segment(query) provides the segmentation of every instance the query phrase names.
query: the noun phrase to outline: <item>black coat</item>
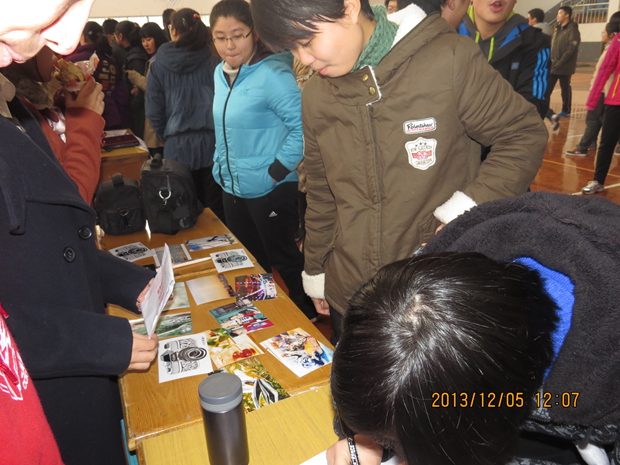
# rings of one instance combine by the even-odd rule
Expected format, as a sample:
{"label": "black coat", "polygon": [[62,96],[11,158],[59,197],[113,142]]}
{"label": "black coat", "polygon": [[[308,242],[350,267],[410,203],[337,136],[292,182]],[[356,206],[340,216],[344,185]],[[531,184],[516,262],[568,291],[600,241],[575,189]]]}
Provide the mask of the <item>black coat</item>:
{"label": "black coat", "polygon": [[542,265],[569,277],[574,285],[575,298],[570,329],[549,374],[542,387],[542,391],[554,393],[573,392],[580,393],[577,408],[549,408],[545,415],[557,424],[602,427],[620,424],[620,283],[620,206],[603,198],[565,195],[546,192],[535,192],[516,197],[483,203],[450,223],[429,241],[423,252],[453,251],[482,253],[495,260],[506,261],[528,256]]}
{"label": "black coat", "polygon": [[42,132],[37,120],[15,99],[10,105],[11,111],[25,129],[26,136],[14,123],[0,116],[0,299],[9,316],[7,323],[18,345],[34,383],[66,464],[124,463],[120,446],[120,406],[115,376],[126,370],[131,357],[132,335],[127,320],[105,315],[105,303],[113,303],[134,310],[137,297],[153,275],[142,267],[125,262],[97,249],[94,238],[95,213],[82,199],[76,186],[57,161]]}

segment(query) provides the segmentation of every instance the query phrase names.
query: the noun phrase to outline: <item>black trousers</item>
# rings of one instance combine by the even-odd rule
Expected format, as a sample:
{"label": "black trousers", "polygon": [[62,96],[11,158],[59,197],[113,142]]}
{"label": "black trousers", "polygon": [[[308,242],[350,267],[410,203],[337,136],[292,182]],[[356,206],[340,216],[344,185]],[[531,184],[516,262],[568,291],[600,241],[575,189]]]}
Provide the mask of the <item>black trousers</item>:
{"label": "black trousers", "polygon": [[558,80],[560,81],[561,90],[562,106],[562,111],[567,113],[571,113],[572,97],[572,91],[570,83],[571,79],[571,75],[557,75],[551,74],[550,79],[549,86],[550,92],[552,92]]}
{"label": "black trousers", "polygon": [[331,321],[332,333],[330,340],[331,344],[335,347],[339,341],[342,331],[343,316],[334,308],[330,305],[329,307],[330,311],[330,317]]}
{"label": "black trousers", "polygon": [[222,188],[215,180],[212,172],[213,166],[191,171],[195,186],[198,200],[202,203],[205,208],[210,208],[225,225],[226,221],[222,198]]}
{"label": "black trousers", "polygon": [[272,267],[277,270],[288,288],[291,299],[310,320],[318,315],[311,300],[304,292],[301,275],[304,264],[304,259],[294,240],[294,235],[298,228],[297,201],[297,182],[287,182],[279,185],[271,192],[263,197],[248,199],[240,198],[224,192],[223,197],[224,210],[228,228],[254,256],[266,272],[271,272]]}
{"label": "black trousers", "polygon": [[620,106],[616,105],[604,105],[604,109],[601,138],[596,157],[594,180],[598,181],[603,186],[609,170],[615,147],[620,135]]}
{"label": "black trousers", "polygon": [[602,93],[596,108],[591,111],[587,111],[585,120],[586,126],[584,133],[578,145],[579,149],[585,152],[589,148],[591,144],[595,142],[602,126],[602,121],[604,110],[604,102],[605,94]]}

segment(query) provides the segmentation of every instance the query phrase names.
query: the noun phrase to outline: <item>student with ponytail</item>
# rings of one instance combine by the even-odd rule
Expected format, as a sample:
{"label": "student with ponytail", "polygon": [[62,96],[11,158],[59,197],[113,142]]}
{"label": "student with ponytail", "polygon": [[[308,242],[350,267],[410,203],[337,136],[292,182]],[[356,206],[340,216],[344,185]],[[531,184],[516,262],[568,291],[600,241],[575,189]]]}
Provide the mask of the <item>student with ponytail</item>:
{"label": "student with ponytail", "polygon": [[80,44],[73,54],[66,57],[67,61],[75,62],[89,60],[95,51],[99,59],[99,64],[92,77],[102,85],[104,93],[104,102],[105,106],[102,116],[105,121],[105,129],[122,129],[130,127],[129,95],[123,78],[121,66],[112,56],[112,49],[102,26],[90,20],[85,26],[80,39]]}
{"label": "student with ponytail", "polygon": [[157,50],[157,59],[151,64],[147,87],[146,115],[157,135],[165,144],[165,158],[176,160],[188,166],[192,172],[199,200],[222,220],[224,219],[221,188],[214,180],[212,172],[215,143],[215,136],[212,112],[214,90],[213,75],[219,60],[211,52],[211,34],[197,12],[185,7],[173,15],[170,29],[172,41],[164,44]]}
{"label": "student with ponytail", "polygon": [[[115,31],[115,37],[119,45],[127,51],[127,55],[122,65],[123,73],[129,70],[133,70],[145,76],[146,64],[150,57],[142,46],[138,27],[132,21],[123,21],[117,24]],[[129,103],[131,115],[131,120],[130,127],[133,133],[140,138],[144,138],[145,110],[145,101],[144,92],[132,84],[125,74],[125,80],[129,93]]]}

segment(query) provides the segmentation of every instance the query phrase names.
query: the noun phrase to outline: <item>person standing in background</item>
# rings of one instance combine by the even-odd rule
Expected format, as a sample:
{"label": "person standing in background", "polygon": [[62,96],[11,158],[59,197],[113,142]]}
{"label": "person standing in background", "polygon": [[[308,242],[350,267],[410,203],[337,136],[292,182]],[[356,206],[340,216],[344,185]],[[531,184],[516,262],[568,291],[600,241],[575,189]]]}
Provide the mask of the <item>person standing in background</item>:
{"label": "person standing in background", "polygon": [[[146,69],[146,64],[150,57],[142,46],[138,28],[133,22],[127,21],[123,21],[117,24],[115,31],[115,37],[118,43],[127,53],[124,62],[121,64],[123,72],[131,70],[135,71],[142,75],[145,75]],[[145,103],[144,92],[132,84],[126,74],[125,79],[129,93],[129,105],[131,114],[130,127],[134,135],[142,139],[144,136],[145,112]]]}
{"label": "person standing in background", "polygon": [[151,66],[147,86],[147,96],[146,115],[158,137],[165,142],[165,157],[186,164],[191,170],[198,198],[205,207],[209,208],[225,223],[225,218],[222,203],[222,190],[213,177],[213,156],[215,149],[215,136],[212,110],[214,90],[213,75],[219,59],[211,53],[211,34],[197,12],[184,7],[173,15],[170,30],[172,41],[164,44],[158,49],[157,58]]}
{"label": "person standing in background", "polygon": [[528,18],[527,16],[528,24],[531,26],[541,29],[543,33],[550,37],[553,35],[553,29],[548,23],[544,22],[544,11],[539,8],[534,8],[528,12]]}
{"label": "person standing in background", "polygon": [[614,75],[610,89],[604,100],[603,116],[600,142],[597,153],[593,180],[582,189],[582,193],[588,195],[605,191],[604,185],[612,160],[614,148],[620,137],[620,95],[617,91],[620,81],[620,39],[617,34],[612,40],[604,60],[597,75],[587,100],[586,109],[590,111],[596,109],[609,78]]}
{"label": "person standing in background", "polygon": [[171,41],[170,30],[169,30],[171,23],[171,18],[175,11],[174,9],[168,8],[163,11],[162,15],[162,19],[164,35],[165,35],[168,42]]}
{"label": "person standing in background", "polygon": [[304,294],[301,275],[305,261],[293,238],[298,227],[297,204],[298,177],[295,171],[303,157],[303,142],[301,116],[301,93],[292,70],[293,58],[290,53],[274,54],[266,49],[255,30],[249,4],[244,0],[222,0],[215,5],[209,18],[216,48],[223,61],[217,68],[215,74],[215,97],[213,111],[216,129],[215,178],[224,190],[223,201],[228,226],[268,273],[272,267],[279,272],[289,291],[290,298],[311,321],[317,317],[317,313],[309,298]]}
{"label": "person standing in background", "polygon": [[[149,74],[150,68],[156,57],[156,54],[161,45],[167,42],[164,32],[156,23],[150,22],[143,25],[140,29],[140,36],[142,41],[142,45],[151,58],[147,62],[145,75],[141,75],[137,71],[129,70],[127,72],[128,79],[137,87],[145,93],[147,90],[147,81]],[[164,154],[164,143],[157,135],[153,129],[149,119],[145,118],[144,140],[149,151],[152,156],[158,153]]]}
{"label": "person standing in background", "polygon": [[535,105],[541,118],[545,118],[549,105],[547,91],[549,77],[550,55],[550,39],[540,30],[530,26],[525,18],[513,11],[517,0],[507,0],[498,7],[485,0],[474,0],[458,31],[462,35],[470,37],[478,44],[488,61],[512,86],[516,92],[523,96],[526,100]]}
{"label": "person standing in background", "polygon": [[[609,78],[599,98],[599,101],[595,108],[587,111],[585,120],[586,126],[585,130],[578,144],[571,150],[565,152],[566,155],[584,157],[588,155],[588,150],[592,147],[596,147],[596,143],[600,130],[602,126],[605,96],[609,93],[613,79]],[[595,68],[590,85],[590,90],[592,90],[601,66],[605,59],[611,41],[620,30],[620,22],[609,22],[601,33],[602,43],[604,44],[604,48]]]}
{"label": "person standing in background", "polygon": [[129,96],[120,64],[111,57],[112,49],[104,33],[104,29],[97,22],[89,21],[85,26],[80,39],[80,44],[73,54],[66,56],[66,60],[71,62],[88,61],[95,51],[99,59],[99,63],[93,74],[93,78],[102,85],[105,106],[102,116],[105,121],[105,130],[124,129],[130,128],[131,120],[129,104]]}
{"label": "person standing in background", "polygon": [[561,87],[562,107],[561,112],[557,113],[557,117],[565,117],[570,115],[572,102],[571,76],[575,73],[579,47],[581,39],[578,25],[571,19],[572,13],[572,8],[568,6],[563,6],[558,10],[557,17],[557,23],[552,41],[551,50],[551,77],[549,87],[549,92],[552,93],[558,79]]}
{"label": "person standing in background", "polygon": [[111,57],[120,65],[124,63],[126,55],[126,51],[121,47],[118,44],[115,37],[115,32],[118,21],[114,19],[106,19],[102,24],[105,34],[112,49]]}

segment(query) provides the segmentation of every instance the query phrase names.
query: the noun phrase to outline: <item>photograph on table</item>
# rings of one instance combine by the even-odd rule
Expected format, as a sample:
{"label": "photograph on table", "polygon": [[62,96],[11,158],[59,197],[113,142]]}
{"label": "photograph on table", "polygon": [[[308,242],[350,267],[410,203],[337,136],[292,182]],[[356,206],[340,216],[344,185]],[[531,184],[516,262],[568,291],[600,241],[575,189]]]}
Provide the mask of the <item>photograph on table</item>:
{"label": "photograph on table", "polygon": [[[184,312],[182,313],[172,314],[161,317],[155,329],[155,333],[160,339],[190,334],[192,331],[192,323],[191,312]],[[147,331],[144,323],[144,319],[129,320],[132,331],[143,335],[147,335]]]}
{"label": "photograph on table", "polygon": [[170,297],[163,310],[164,311],[179,309],[184,308],[189,308],[190,306],[187,290],[184,283],[175,283],[172,294]]}
{"label": "photograph on table", "polygon": [[213,309],[209,311],[228,334],[234,337],[245,334],[265,328],[272,327],[273,323],[258,309],[252,305],[251,301],[246,299],[240,299],[237,302]]}
{"label": "photograph on table", "polygon": [[220,247],[229,245],[237,243],[237,241],[232,234],[222,234],[224,235],[219,235],[190,240],[186,241],[187,248],[191,251],[197,251]]}
{"label": "photograph on table", "polygon": [[212,253],[210,255],[216,267],[217,271],[221,273],[227,271],[244,268],[252,268],[254,265],[246,253],[244,249],[234,249],[220,252]]}
{"label": "photograph on table", "polygon": [[115,248],[108,250],[111,254],[119,258],[132,262],[148,257],[155,256],[155,251],[150,249],[140,242],[136,242],[134,243],[128,244]]}
{"label": "photograph on table", "polygon": [[249,358],[259,355],[264,353],[260,347],[247,335],[243,335],[235,337],[230,336],[224,328],[218,328],[207,332],[207,343],[209,348],[211,359],[216,368],[221,368],[227,365]]}
{"label": "photograph on table", "polygon": [[210,275],[190,280],[186,282],[197,305],[201,305],[210,302],[218,300],[225,299],[232,297],[236,297],[236,293],[235,293],[224,275],[220,274],[216,275]]}
{"label": "photograph on table", "polygon": [[273,337],[262,342],[261,345],[266,349],[299,377],[303,376],[321,367],[331,363],[333,358],[333,351],[328,348],[312,336],[300,328],[296,328]]}
{"label": "photograph on table", "polygon": [[277,290],[272,273],[267,273],[265,274],[252,274],[235,277],[235,290],[239,298],[249,299],[253,301],[274,299],[277,298]]}
{"label": "photograph on table", "polygon": [[258,360],[257,358],[250,358],[226,366],[215,372],[221,372],[226,371],[239,377],[242,381],[243,393],[243,402],[244,408],[247,413],[286,398],[291,397],[289,395]]}
{"label": "photograph on table", "polygon": [[193,376],[198,375],[203,375],[213,371],[211,361],[209,357],[209,347],[206,333],[198,333],[164,340],[159,342],[158,355],[158,370],[160,383]]}
{"label": "photograph on table", "polygon": [[[193,260],[189,252],[184,244],[174,244],[168,246],[170,251],[171,260],[173,265],[187,262]],[[153,249],[155,253],[154,258],[156,267],[159,267],[164,251],[164,247],[160,247]]]}

